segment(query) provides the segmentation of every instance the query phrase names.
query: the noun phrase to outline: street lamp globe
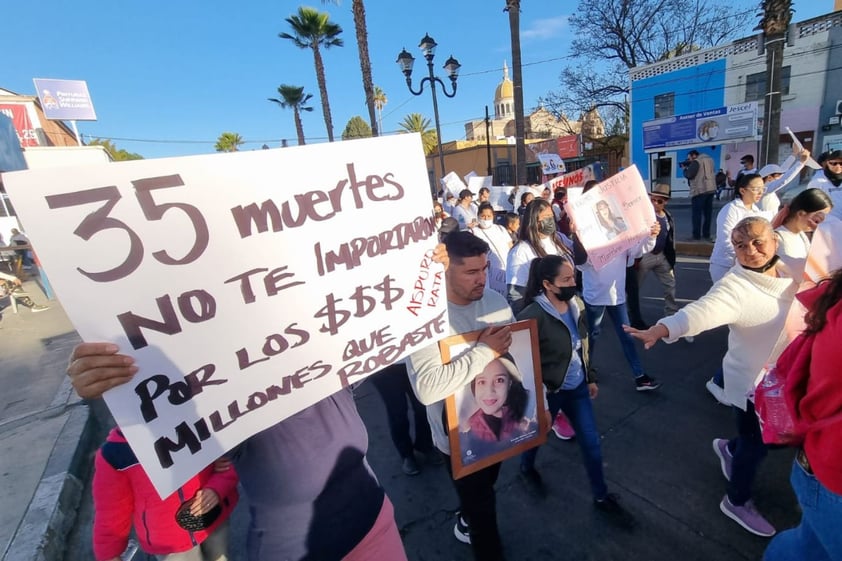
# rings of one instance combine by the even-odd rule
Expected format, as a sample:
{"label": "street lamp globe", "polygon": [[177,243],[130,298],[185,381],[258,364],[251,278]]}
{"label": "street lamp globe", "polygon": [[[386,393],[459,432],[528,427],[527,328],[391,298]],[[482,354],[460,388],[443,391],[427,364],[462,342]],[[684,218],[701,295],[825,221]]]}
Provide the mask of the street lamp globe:
{"label": "street lamp globe", "polygon": [[411,75],[415,59],[408,51],[404,48],[398,56],[396,61],[399,65],[402,71],[408,79]]}
{"label": "street lamp globe", "polygon": [[437,45],[434,39],[427,34],[425,34],[421,41],[419,45],[425,57],[430,59],[434,56]]}

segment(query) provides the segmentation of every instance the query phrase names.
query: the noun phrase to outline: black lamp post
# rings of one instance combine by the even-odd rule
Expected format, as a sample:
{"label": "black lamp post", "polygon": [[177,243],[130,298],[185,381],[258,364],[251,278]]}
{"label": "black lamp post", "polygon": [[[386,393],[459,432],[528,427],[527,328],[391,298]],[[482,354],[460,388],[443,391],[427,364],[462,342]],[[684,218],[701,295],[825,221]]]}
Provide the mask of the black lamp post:
{"label": "black lamp post", "polygon": [[438,83],[446,97],[452,98],[456,95],[458,74],[460,65],[456,59],[451,56],[446,62],[443,68],[446,70],[452,86],[452,93],[448,93],[444,82],[434,75],[433,62],[437,43],[426,33],[419,46],[427,62],[429,75],[421,80],[417,92],[412,88],[411,75],[415,59],[410,53],[403,49],[398,57],[397,62],[406,78],[407,87],[412,94],[418,96],[422,94],[425,82],[429,82],[432,95],[437,138],[438,152],[442,178],[445,174],[445,170],[436,93],[436,83]]}

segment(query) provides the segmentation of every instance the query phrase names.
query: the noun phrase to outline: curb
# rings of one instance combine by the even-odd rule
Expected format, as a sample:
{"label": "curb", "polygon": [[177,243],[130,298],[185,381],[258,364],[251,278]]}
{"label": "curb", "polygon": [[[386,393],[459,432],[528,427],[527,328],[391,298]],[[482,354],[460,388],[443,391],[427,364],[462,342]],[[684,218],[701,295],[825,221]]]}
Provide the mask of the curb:
{"label": "curb", "polygon": [[97,422],[86,404],[80,402],[68,407],[64,413],[66,420],[56,440],[44,472],[23,518],[9,545],[3,561],[60,561],[64,558],[66,539],[69,532],[74,525],[83,490],[91,468],[90,454],[97,446]]}
{"label": "curb", "polygon": [[676,241],[675,245],[677,254],[687,256],[705,257],[709,258],[712,252],[713,244],[708,242],[700,241]]}

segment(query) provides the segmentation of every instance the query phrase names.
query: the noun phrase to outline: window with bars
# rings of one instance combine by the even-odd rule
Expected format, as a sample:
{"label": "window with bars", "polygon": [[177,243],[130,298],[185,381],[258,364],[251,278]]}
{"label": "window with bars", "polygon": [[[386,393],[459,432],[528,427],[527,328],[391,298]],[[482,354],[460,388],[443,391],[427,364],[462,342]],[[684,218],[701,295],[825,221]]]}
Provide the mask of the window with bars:
{"label": "window with bars", "polygon": [[[766,89],[766,71],[757,73],[746,76],[745,102],[758,101],[765,99]],[[781,68],[781,95],[788,95],[790,87],[791,66],[786,66]]]}
{"label": "window with bars", "polygon": [[660,118],[669,117],[674,115],[674,107],[675,95],[673,91],[665,94],[656,95],[654,99],[654,118]]}

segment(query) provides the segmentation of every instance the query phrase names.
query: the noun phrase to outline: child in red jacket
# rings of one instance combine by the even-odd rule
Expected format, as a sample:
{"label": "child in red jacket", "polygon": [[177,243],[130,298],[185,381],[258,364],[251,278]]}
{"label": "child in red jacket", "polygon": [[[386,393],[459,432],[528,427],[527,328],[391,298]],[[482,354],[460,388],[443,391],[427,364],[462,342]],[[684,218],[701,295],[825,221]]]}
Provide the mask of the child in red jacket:
{"label": "child in red jacket", "polygon": [[227,561],[228,517],[238,501],[237,487],[238,476],[228,460],[222,459],[207,467],[164,500],[159,497],[147,475],[119,429],[114,428],[96,455],[93,485],[94,511],[93,544],[96,561],[119,561],[121,553],[126,549],[130,531],[133,524],[142,550],[155,556],[160,561]]}

